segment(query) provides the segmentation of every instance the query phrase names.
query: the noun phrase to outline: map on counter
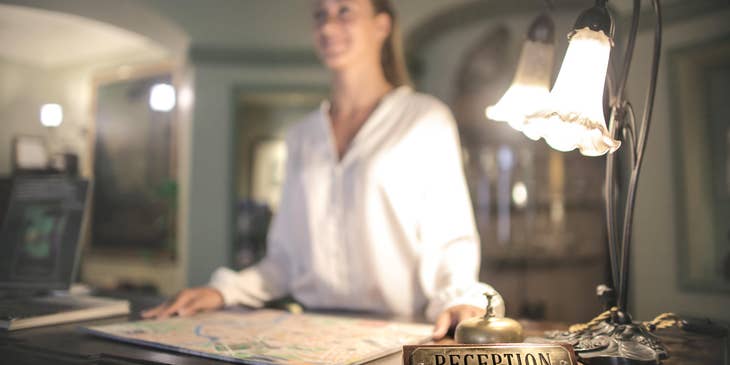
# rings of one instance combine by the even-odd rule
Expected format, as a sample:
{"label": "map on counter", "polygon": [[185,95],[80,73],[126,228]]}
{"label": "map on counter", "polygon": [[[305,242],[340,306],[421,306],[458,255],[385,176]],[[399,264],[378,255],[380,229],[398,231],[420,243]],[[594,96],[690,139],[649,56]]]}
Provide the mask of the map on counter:
{"label": "map on counter", "polygon": [[247,364],[297,365],[302,364],[360,364],[401,350],[403,345],[423,343],[430,339],[432,329],[430,325],[307,313],[297,314],[276,310],[239,311],[230,310],[204,313],[190,317],[177,317],[161,320],[150,320],[81,328],[84,332],[110,339],[222,360]]}

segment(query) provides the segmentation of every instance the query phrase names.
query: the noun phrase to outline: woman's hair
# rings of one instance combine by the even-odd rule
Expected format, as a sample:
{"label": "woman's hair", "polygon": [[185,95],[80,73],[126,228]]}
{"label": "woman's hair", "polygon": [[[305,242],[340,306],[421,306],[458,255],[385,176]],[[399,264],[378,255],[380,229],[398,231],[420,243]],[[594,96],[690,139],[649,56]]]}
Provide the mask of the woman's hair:
{"label": "woman's hair", "polygon": [[373,6],[376,14],[385,13],[391,18],[391,32],[385,40],[381,52],[381,65],[383,69],[386,80],[394,86],[410,85],[411,82],[406,65],[400,29],[395,10],[390,0],[370,0]]}

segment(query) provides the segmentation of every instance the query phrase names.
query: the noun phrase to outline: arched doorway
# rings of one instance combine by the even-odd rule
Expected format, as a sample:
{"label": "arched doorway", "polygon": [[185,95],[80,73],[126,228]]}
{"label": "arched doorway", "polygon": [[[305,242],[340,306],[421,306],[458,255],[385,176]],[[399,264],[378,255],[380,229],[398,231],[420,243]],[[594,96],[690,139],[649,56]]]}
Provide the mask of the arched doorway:
{"label": "arched doorway", "polygon": [[[151,196],[158,208],[150,220],[164,220],[164,227],[153,240],[164,241],[168,251],[165,259],[159,259],[158,248],[146,249],[131,245],[122,249],[123,254],[100,249],[101,233],[96,224],[107,218],[99,216],[98,197],[105,189],[98,167],[120,166],[125,159],[143,161],[130,155],[136,148],[154,148],[159,140],[170,140],[163,149],[175,157],[180,133],[184,133],[185,108],[179,108],[165,115],[149,112],[146,97],[149,80],[163,80],[185,86],[187,80],[177,78],[184,68],[188,39],[176,25],[149,8],[134,2],[100,4],[92,1],[34,1],[30,2],[4,1],[0,4],[0,15],[3,25],[3,48],[0,52],[0,68],[2,88],[0,113],[3,133],[0,139],[0,175],[12,175],[9,155],[11,140],[18,135],[36,136],[43,140],[49,155],[63,154],[76,156],[79,162],[79,175],[96,180],[90,232],[81,266],[82,281],[98,286],[116,287],[122,284],[158,286],[167,294],[185,286],[184,263],[184,248],[176,232],[176,209],[178,197],[178,171],[175,160],[167,155],[163,156],[164,175],[158,167],[137,168],[139,173],[121,172],[122,177],[137,176],[137,195]],[[118,150],[117,163],[105,161],[99,166],[100,132],[105,128],[115,130],[107,135],[115,137],[118,146],[128,146]],[[50,103],[61,106],[64,122],[52,128],[39,124],[39,106]],[[132,107],[132,100],[142,107],[141,113],[127,108],[120,113],[134,119],[121,120],[115,124],[101,123],[99,119],[112,120],[102,107]],[[128,232],[134,224],[116,221],[106,226],[125,226]],[[160,156],[160,151],[144,150],[141,155]],[[105,147],[116,141],[106,141],[104,152],[114,150]],[[138,231],[151,231],[140,223]],[[107,207],[106,211],[117,211],[120,207]],[[145,139],[150,143],[131,143]],[[116,94],[122,99],[107,99]],[[111,180],[118,182],[123,181],[118,177]],[[176,188],[164,190],[172,184]],[[131,241],[140,237],[126,237]],[[137,206],[133,209],[150,210]],[[151,135],[149,128],[156,128]]]}

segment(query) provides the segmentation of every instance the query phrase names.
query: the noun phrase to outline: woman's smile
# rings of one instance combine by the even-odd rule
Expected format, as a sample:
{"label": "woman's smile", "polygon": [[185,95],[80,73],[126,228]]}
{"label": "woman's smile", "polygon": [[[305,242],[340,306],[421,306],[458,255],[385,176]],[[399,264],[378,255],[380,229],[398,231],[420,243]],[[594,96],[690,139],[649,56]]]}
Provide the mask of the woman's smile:
{"label": "woman's smile", "polygon": [[349,48],[349,41],[345,37],[341,36],[327,36],[323,35],[319,37],[319,41],[318,43],[320,51],[322,55],[328,58],[339,56],[345,53]]}

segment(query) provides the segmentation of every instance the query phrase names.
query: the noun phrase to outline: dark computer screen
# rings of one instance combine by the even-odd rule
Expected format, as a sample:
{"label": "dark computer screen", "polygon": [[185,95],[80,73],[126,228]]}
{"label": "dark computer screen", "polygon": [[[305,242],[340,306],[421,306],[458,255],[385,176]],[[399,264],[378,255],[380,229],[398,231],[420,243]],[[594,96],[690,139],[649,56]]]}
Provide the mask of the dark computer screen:
{"label": "dark computer screen", "polygon": [[6,212],[9,198],[12,179],[5,177],[0,177],[0,226],[1,228],[4,221],[4,217]]}
{"label": "dark computer screen", "polygon": [[88,181],[65,177],[34,177],[14,179],[4,221],[0,230],[0,289],[36,289],[40,290],[65,289],[69,287],[74,274],[77,254],[88,190]]}

